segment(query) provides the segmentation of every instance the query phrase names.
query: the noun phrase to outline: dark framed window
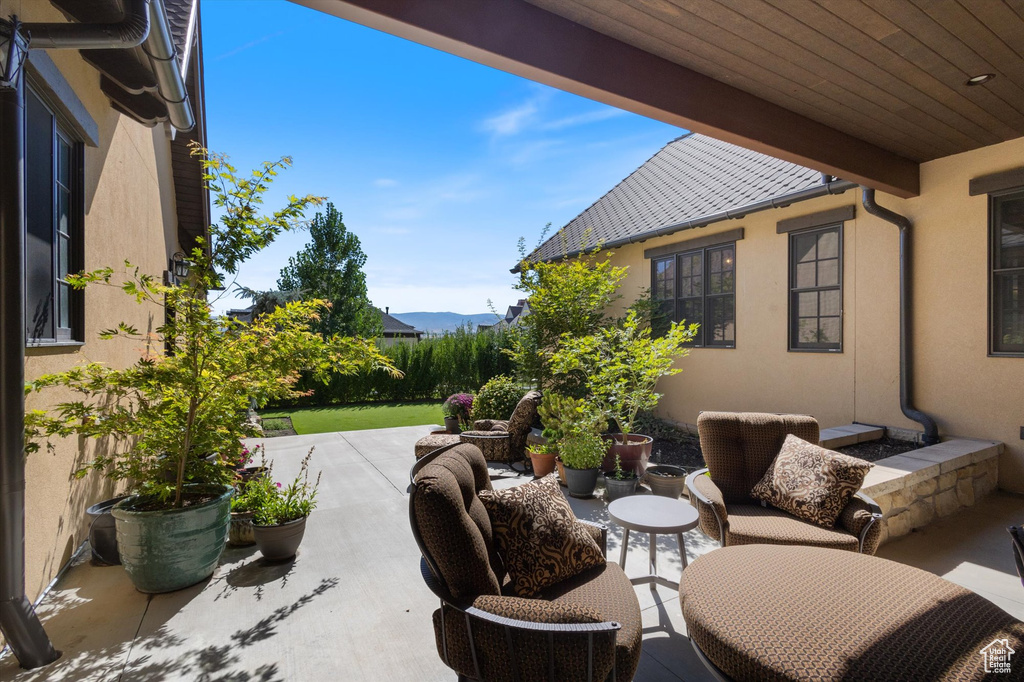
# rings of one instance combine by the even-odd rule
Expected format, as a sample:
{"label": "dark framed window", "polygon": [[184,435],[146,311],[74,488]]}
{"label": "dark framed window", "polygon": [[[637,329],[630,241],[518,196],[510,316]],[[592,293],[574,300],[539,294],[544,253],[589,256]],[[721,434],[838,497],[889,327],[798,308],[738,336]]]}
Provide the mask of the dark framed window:
{"label": "dark framed window", "polygon": [[662,305],[663,312],[676,322],[699,323],[700,327],[693,345],[700,347],[735,347],[735,243],[727,243],[652,259],[652,297]]}
{"label": "dark framed window", "polygon": [[990,219],[991,231],[990,254],[991,277],[990,284],[990,348],[992,354],[1024,356],[1024,189],[990,197]]}
{"label": "dark framed window", "polygon": [[833,225],[789,233],[789,278],[790,288],[789,311],[789,349],[795,351],[841,352],[842,348],[843,330],[843,274],[842,223]]}
{"label": "dark framed window", "polygon": [[26,275],[26,342],[33,345],[83,341],[83,316],[82,291],[73,291],[66,280],[67,274],[83,270],[82,227],[83,211],[83,177],[82,146],[65,131],[52,111],[32,90],[26,89],[25,169],[26,209],[25,269]]}

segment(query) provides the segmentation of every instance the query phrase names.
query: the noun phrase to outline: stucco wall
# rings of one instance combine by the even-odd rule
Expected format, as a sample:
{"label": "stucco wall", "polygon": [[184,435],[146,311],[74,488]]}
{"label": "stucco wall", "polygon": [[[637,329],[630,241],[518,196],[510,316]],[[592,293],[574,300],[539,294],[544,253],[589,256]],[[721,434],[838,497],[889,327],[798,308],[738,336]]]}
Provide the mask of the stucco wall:
{"label": "stucco wall", "polygon": [[[158,277],[167,266],[167,255],[176,249],[173,185],[171,181],[169,141],[165,127],[148,128],[114,112],[99,87],[99,74],[82,60],[77,51],[52,51],[48,53],[100,127],[99,147],[85,147],[85,203],[84,250],[86,270],[110,265],[116,268],[126,259]],[[93,502],[112,496],[113,485],[94,473],[78,481],[71,474],[87,457],[91,445],[66,440],[51,454],[44,449],[28,458],[26,474],[26,590],[30,599],[41,592],[87,534],[88,524],[84,511]],[[139,305],[115,288],[95,286],[85,292],[85,345],[80,349],[59,348],[27,350],[26,379],[91,360],[124,366],[137,360],[144,344],[118,340],[102,341],[97,338],[99,331],[123,320],[143,330],[153,330],[162,321],[162,310],[152,305]],[[3,12],[15,12],[25,21],[64,21],[49,3],[5,3]],[[28,398],[28,409],[41,408],[67,397],[56,390]]]}
{"label": "stucco wall", "polygon": [[[615,263],[630,266],[623,292],[626,303],[650,284],[650,262],[642,258],[645,249],[743,227],[746,236],[736,244],[736,349],[695,349],[680,364],[683,374],[662,381],[660,415],[692,425],[701,410],[751,410],[813,414],[825,428],[855,421],[920,430],[919,425],[904,418],[899,407],[898,233],[895,227],[869,215],[860,207],[860,193],[845,193],[616,249]],[[1024,421],[1024,358],[988,358],[988,222],[986,197],[968,197],[969,179],[1020,165],[1024,155],[1024,139],[1020,139],[926,164],[922,168],[922,196],[905,201],[879,193],[878,202],[914,220],[914,381],[917,407],[936,417],[942,434],[999,440],[1007,444],[1000,462],[1000,488],[1024,492],[1024,443],[1018,436]],[[856,217],[844,224],[844,345],[842,353],[795,353],[787,351],[788,235],[775,233],[778,220],[856,203]]]}

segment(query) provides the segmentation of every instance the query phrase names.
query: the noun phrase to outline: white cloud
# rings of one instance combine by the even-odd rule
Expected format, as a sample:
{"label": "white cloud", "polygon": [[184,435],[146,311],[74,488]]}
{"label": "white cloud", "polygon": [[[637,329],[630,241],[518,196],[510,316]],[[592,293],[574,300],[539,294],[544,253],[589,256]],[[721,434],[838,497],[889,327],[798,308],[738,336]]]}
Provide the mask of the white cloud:
{"label": "white cloud", "polygon": [[514,108],[486,119],[481,124],[481,129],[497,137],[509,136],[514,135],[522,131],[539,110],[538,101],[534,98]]}
{"label": "white cloud", "polygon": [[389,188],[398,186],[399,182],[396,180],[389,178],[379,178],[373,181],[373,186],[380,188]]}

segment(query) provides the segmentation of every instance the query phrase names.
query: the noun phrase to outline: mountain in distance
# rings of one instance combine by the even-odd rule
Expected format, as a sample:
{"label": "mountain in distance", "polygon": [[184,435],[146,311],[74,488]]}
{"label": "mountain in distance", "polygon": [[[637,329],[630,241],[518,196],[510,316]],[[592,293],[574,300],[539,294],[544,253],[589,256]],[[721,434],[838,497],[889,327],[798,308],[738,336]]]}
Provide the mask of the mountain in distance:
{"label": "mountain in distance", "polygon": [[468,314],[462,314],[451,312],[409,312],[407,313],[391,313],[391,315],[402,322],[413,326],[418,330],[433,334],[439,334],[445,331],[453,331],[462,326],[469,325],[474,332],[479,324],[491,325],[496,323],[499,318],[492,313]]}

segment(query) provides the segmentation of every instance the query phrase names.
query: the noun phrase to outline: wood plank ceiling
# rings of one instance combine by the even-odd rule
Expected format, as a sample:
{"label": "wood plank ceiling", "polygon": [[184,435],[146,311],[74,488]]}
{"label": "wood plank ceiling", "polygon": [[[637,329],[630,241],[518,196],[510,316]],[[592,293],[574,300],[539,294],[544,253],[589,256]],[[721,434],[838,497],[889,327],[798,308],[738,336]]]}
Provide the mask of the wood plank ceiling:
{"label": "wood plank ceiling", "polygon": [[[921,162],[1024,136],[1024,0],[677,0],[528,0],[531,4],[643,50],[696,71],[917,162]],[[968,77],[987,73],[997,74],[988,84],[967,87]]]}
{"label": "wood plank ceiling", "polygon": [[[1024,136],[1024,0],[429,0],[292,0],[298,3],[587,97],[905,197],[919,193],[919,163]],[[983,85],[968,87],[968,78],[991,72],[996,78]]]}

